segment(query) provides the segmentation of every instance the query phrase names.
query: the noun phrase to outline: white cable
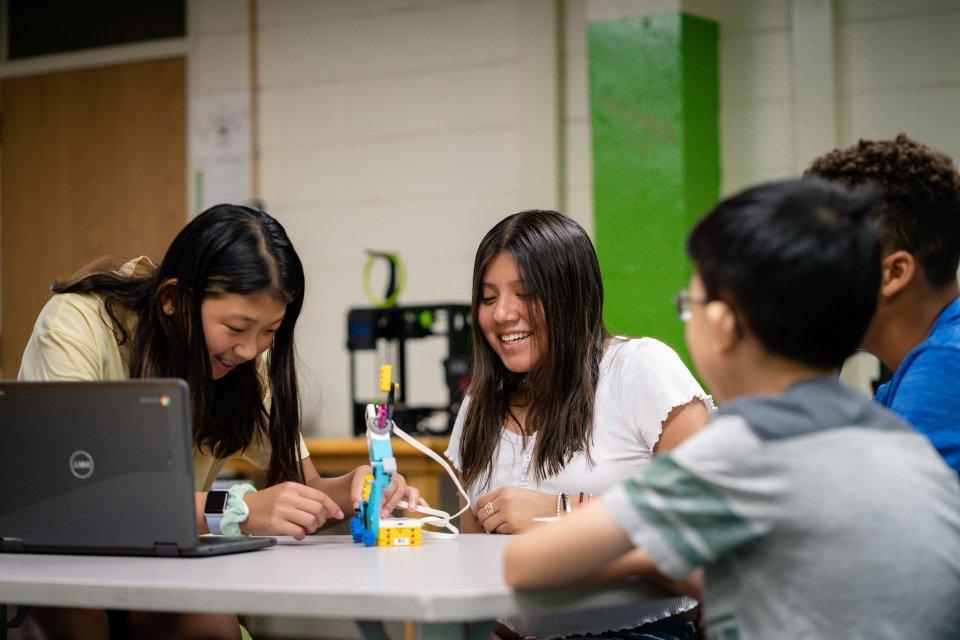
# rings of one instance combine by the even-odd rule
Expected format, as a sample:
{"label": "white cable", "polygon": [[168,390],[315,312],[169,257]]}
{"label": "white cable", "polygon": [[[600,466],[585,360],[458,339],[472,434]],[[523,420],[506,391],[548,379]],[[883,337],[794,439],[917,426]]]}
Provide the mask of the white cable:
{"label": "white cable", "polygon": [[404,501],[400,502],[398,506],[429,515],[420,519],[422,524],[434,526],[440,528],[447,528],[451,533],[424,531],[425,536],[443,539],[454,539],[458,537],[460,531],[452,524],[451,520],[458,517],[467,511],[471,506],[471,501],[469,496],[462,486],[457,476],[446,461],[436,453],[399,428],[392,420],[391,423],[393,433],[421,452],[438,462],[446,471],[453,481],[460,494],[465,499],[465,506],[453,516],[444,511],[418,505],[411,507]]}

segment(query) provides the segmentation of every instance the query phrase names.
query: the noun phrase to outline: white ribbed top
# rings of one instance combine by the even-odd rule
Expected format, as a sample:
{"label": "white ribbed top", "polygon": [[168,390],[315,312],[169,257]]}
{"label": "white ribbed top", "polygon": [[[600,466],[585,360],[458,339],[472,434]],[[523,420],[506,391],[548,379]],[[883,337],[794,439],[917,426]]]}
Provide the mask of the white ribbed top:
{"label": "white ribbed top", "polygon": [[[712,412],[713,403],[671,348],[652,338],[630,339],[618,337],[612,340],[601,361],[594,411],[594,433],[590,452],[595,466],[590,466],[584,453],[577,454],[559,474],[538,482],[531,464],[536,435],[528,437],[525,449],[521,436],[503,428],[500,445],[495,454],[489,486],[467,487],[472,500],[504,486],[516,486],[549,493],[566,492],[576,497],[581,491],[597,494],[638,473],[653,457],[653,447],[659,439],[663,422],[674,408],[699,397]],[[670,598],[633,606],[562,614],[549,614],[503,619],[504,623],[523,635],[534,635],[542,639],[630,628],[689,609],[696,603],[686,598]],[[458,415],[446,454],[456,468],[460,468],[459,443],[469,399],[467,397]]]}

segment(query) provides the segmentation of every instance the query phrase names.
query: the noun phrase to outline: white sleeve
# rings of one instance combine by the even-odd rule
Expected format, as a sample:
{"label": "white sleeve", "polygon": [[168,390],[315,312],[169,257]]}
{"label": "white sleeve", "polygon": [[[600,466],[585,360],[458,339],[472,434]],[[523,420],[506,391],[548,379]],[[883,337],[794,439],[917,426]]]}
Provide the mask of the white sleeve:
{"label": "white sleeve", "polygon": [[650,338],[643,338],[638,348],[633,349],[623,365],[621,396],[629,413],[628,417],[642,443],[652,450],[660,438],[663,423],[673,409],[686,404],[695,399],[700,399],[711,413],[714,409],[712,399],[702,388],[673,349],[660,341]]}
{"label": "white sleeve", "polygon": [[467,413],[470,400],[468,395],[462,403],[449,438],[449,444],[444,454],[451,463],[452,467],[459,472],[462,470],[459,451],[461,436]]}

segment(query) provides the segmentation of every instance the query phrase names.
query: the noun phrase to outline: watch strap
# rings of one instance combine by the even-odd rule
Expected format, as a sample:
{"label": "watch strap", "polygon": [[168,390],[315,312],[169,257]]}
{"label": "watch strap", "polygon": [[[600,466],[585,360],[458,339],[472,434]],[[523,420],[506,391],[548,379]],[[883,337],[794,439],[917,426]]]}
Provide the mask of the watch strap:
{"label": "watch strap", "polygon": [[211,534],[218,535],[222,535],[221,522],[223,514],[215,515],[217,514],[204,514],[206,522]]}
{"label": "watch strap", "polygon": [[209,491],[206,500],[204,508],[204,516],[208,527],[211,533],[215,535],[222,535],[221,522],[223,516],[228,507],[229,492],[225,491]]}

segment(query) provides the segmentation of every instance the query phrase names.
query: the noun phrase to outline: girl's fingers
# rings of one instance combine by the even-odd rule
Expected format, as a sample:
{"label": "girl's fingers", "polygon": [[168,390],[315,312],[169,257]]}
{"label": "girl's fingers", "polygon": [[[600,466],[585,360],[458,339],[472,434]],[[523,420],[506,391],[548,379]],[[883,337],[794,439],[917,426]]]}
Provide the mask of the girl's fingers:
{"label": "girl's fingers", "polygon": [[406,494],[406,501],[409,506],[419,505],[422,501],[419,490],[414,487],[408,487]]}
{"label": "girl's fingers", "polygon": [[350,493],[351,499],[351,503],[355,508],[359,505],[362,495],[364,476],[370,472],[370,467],[365,465],[355,469],[351,482],[351,488]]}
{"label": "girl's fingers", "polygon": [[406,492],[407,486],[405,480],[400,474],[395,474],[391,483],[392,491],[388,490],[385,494],[381,517],[388,517],[403,498]]}
{"label": "girl's fingers", "polygon": [[487,517],[482,524],[485,530],[489,533],[497,533],[498,528],[506,523],[506,519],[501,512],[496,512],[492,515]]}
{"label": "girl's fingers", "polygon": [[287,523],[296,527],[306,533],[314,533],[317,529],[325,520],[325,516],[307,511],[293,508],[287,511],[283,516]]}
{"label": "girl's fingers", "polygon": [[496,489],[496,490],[489,492],[478,498],[473,508],[474,515],[479,520],[481,520],[481,510],[485,508],[487,503],[492,502],[498,498],[501,489]]}
{"label": "girl's fingers", "polygon": [[[478,521],[488,532],[492,532],[495,526],[491,527],[488,526],[487,522],[490,521],[500,513],[495,503],[495,500],[488,500],[483,506],[478,507],[476,517]],[[503,522],[502,516],[496,522]]]}
{"label": "girl's fingers", "polygon": [[272,535],[283,535],[290,536],[298,540],[303,540],[307,533],[307,532],[304,528],[292,523],[284,523],[279,529],[277,533]]}

